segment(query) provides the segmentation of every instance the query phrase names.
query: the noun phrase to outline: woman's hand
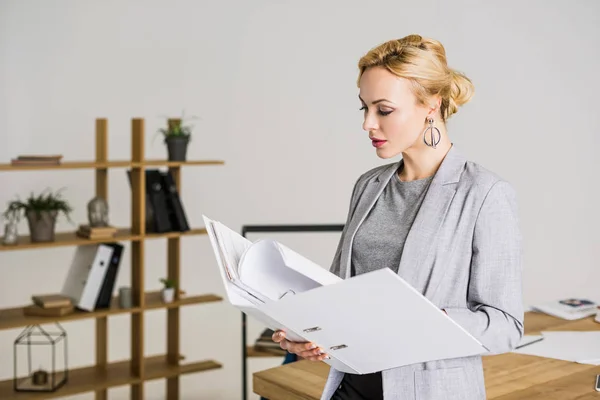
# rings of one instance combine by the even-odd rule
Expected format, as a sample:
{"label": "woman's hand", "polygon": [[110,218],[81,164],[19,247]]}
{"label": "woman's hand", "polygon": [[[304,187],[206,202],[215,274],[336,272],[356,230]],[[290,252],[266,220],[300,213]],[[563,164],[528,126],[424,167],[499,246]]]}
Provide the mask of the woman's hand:
{"label": "woman's hand", "polygon": [[277,330],[272,336],[273,341],[279,343],[281,348],[295,354],[304,359],[315,361],[321,361],[324,359],[329,359],[330,357],[324,353],[324,351],[315,345],[309,342],[295,342],[285,339],[285,331]]}

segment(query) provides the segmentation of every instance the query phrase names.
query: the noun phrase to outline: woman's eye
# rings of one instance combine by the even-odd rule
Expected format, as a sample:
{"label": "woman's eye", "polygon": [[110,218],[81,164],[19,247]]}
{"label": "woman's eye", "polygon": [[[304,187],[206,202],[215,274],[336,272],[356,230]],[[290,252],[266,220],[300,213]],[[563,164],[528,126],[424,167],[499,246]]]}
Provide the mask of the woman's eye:
{"label": "woman's eye", "polygon": [[[378,109],[378,114],[380,114],[382,116],[386,116],[393,112],[393,110],[387,111],[383,111],[385,110]],[[365,111],[365,112],[369,109],[365,106],[363,106],[358,110]]]}

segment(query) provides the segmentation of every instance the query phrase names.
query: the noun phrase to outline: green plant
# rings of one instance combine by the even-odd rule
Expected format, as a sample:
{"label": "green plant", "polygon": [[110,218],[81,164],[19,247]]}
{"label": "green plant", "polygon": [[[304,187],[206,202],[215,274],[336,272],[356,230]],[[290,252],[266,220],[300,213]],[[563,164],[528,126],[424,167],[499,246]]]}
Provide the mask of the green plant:
{"label": "green plant", "polygon": [[161,277],[160,282],[163,283],[165,289],[171,288],[175,288],[176,286],[176,282],[172,279],[162,278]]}
{"label": "green plant", "polygon": [[40,218],[42,212],[50,212],[52,211],[61,212],[66,216],[68,220],[72,222],[70,218],[70,214],[73,210],[72,206],[68,202],[68,201],[62,198],[62,189],[54,192],[47,189],[36,195],[32,192],[28,198],[24,201],[20,200],[17,196],[17,200],[9,201],[7,209],[3,214],[3,216],[8,219],[12,218],[18,221],[22,215],[26,215],[30,212],[35,212],[36,217]]}
{"label": "green plant", "polygon": [[164,128],[160,128],[158,132],[163,135],[164,139],[173,138],[182,138],[191,139],[193,125],[185,124],[183,123],[188,119],[193,119],[198,118],[193,116],[188,118],[185,117],[185,113],[182,113],[182,117],[179,119],[175,119],[167,120],[167,126]]}

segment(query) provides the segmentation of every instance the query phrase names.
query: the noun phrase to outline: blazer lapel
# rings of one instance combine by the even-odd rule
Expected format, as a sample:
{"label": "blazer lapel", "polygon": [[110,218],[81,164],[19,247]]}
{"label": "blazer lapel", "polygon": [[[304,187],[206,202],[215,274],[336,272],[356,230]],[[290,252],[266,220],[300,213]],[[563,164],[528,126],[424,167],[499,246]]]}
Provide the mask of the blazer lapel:
{"label": "blazer lapel", "polygon": [[371,178],[367,184],[359,199],[356,210],[349,224],[346,239],[343,244],[340,263],[340,277],[346,279],[351,277],[351,250],[354,237],[358,229],[374,205],[390,179],[398,169],[399,163],[394,163],[377,175]]}
{"label": "blazer lapel", "polygon": [[431,296],[443,277],[445,271],[443,268],[431,269],[425,261],[429,259],[430,251],[436,240],[438,232],[448,210],[456,191],[456,184],[459,180],[466,160],[452,145],[433,178],[429,188],[407,236],[398,271],[399,275],[427,297]]}

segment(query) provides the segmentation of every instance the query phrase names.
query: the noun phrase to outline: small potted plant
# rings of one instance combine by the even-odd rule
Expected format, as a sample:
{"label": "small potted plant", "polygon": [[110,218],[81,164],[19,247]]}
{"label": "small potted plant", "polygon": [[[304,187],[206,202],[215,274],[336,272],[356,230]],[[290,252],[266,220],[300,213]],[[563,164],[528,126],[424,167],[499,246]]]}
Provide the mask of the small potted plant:
{"label": "small potted plant", "polygon": [[169,303],[173,302],[176,288],[176,283],[174,280],[165,278],[161,278],[160,281],[163,285],[164,286],[161,292],[162,301],[165,303]]}
{"label": "small potted plant", "polygon": [[18,219],[22,214],[27,218],[30,234],[30,238],[31,242],[49,242],[54,241],[55,235],[55,226],[58,214],[62,212],[70,222],[70,213],[74,210],[66,200],[62,198],[61,190],[54,192],[46,190],[36,196],[33,192],[24,202],[19,199],[9,202],[8,207],[4,214],[5,217],[11,216]]}
{"label": "small potted plant", "polygon": [[187,152],[188,145],[191,139],[192,129],[191,125],[184,124],[185,117],[182,114],[182,118],[167,118],[167,127],[159,129],[159,132],[163,135],[165,144],[167,145],[168,157],[168,161],[185,161]]}

